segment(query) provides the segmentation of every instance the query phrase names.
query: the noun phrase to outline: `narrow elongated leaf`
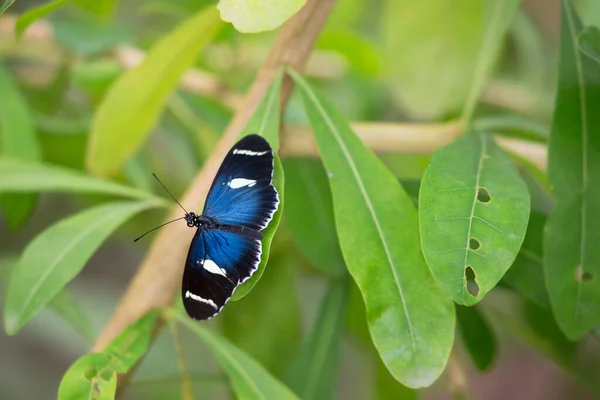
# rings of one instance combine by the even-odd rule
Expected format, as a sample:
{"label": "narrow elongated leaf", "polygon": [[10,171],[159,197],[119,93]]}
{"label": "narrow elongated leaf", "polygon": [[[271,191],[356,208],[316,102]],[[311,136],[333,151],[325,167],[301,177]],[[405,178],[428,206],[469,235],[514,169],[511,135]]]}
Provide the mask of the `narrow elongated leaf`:
{"label": "narrow elongated leaf", "polygon": [[223,338],[200,325],[181,313],[169,310],[167,315],[179,321],[202,339],[213,353],[224,371],[228,375],[236,395],[239,399],[255,400],[253,399],[268,400],[273,399],[284,400],[288,399],[293,400],[297,398],[290,389],[270,375],[263,367],[250,357]]}
{"label": "narrow elongated leaf", "polygon": [[64,288],[67,283],[77,275],[89,259],[111,233],[129,218],[141,211],[152,207],[152,204],[145,202],[114,202],[95,207],[58,222],[42,232],[27,246],[13,271],[8,289],[4,315],[5,331],[12,336]]}
{"label": "narrow elongated leaf", "polygon": [[261,262],[251,278],[236,288],[231,300],[236,301],[242,298],[250,292],[262,276],[268,260],[272,241],[280,222],[284,206],[284,195],[285,181],[284,172],[279,157],[277,153],[279,144],[278,138],[280,121],[280,96],[283,71],[279,72],[256,110],[240,134],[240,137],[254,133],[264,137],[268,140],[273,149],[275,158],[274,163],[273,184],[278,192],[279,202],[278,209],[274,215],[267,228],[263,230]]}
{"label": "narrow elongated leaf", "polygon": [[61,382],[58,393],[58,400],[113,400],[115,396],[117,380],[117,373],[127,373],[147,351],[160,313],[158,310],[152,310],[126,329],[101,352],[87,354],[78,359],[65,374]]}
{"label": "narrow elongated leaf", "polygon": [[435,282],[424,261],[419,246],[417,213],[411,201],[397,180],[378,158],[365,147],[351,130],[347,122],[295,72],[290,71],[300,91],[329,177],[333,199],[335,220],[342,251],[347,266],[361,292],[366,306],[369,328],[373,342],[386,366],[395,378],[407,386],[415,388],[429,385],[436,380],[445,367],[453,343],[455,317],[452,303]]}
{"label": "narrow elongated leaf", "polygon": [[569,1],[564,0],[562,8],[559,78],[554,117],[549,146],[548,172],[556,202],[547,222],[544,240],[544,263],[546,282],[553,311],[560,327],[570,339],[575,340],[600,324],[600,254],[599,250],[600,234],[596,221],[600,218],[600,158],[597,153],[600,146],[600,114],[597,109],[600,102],[600,65],[580,52],[577,43],[577,34],[583,27]]}
{"label": "narrow elongated leaf", "polygon": [[543,243],[544,227],[546,223],[546,215],[538,213],[531,213],[526,235],[518,255],[513,265],[504,276],[502,282],[516,290],[522,297],[535,303],[539,306],[545,309],[550,309],[550,302],[545,283],[543,264]]}
{"label": "narrow elongated leaf", "polygon": [[328,291],[322,303],[318,318],[313,327],[309,337],[300,350],[296,359],[292,365],[286,381],[291,389],[295,391],[299,397],[305,400],[318,399],[332,399],[337,381],[341,338],[345,317],[346,300],[348,289],[347,279],[343,278],[330,283]]}
{"label": "narrow elongated leaf", "polygon": [[253,33],[272,30],[280,26],[298,11],[306,2],[306,0],[279,0],[275,2],[266,0],[220,0],[218,6],[223,20],[232,23],[237,30],[244,33]]}
{"label": "narrow elongated leaf", "polygon": [[[37,138],[33,119],[25,99],[21,95],[17,86],[7,70],[0,63],[0,104],[2,104],[2,111],[0,115],[0,134],[2,138],[1,147],[3,155],[29,160],[36,161],[41,158],[40,146]],[[32,194],[4,194],[0,198],[6,219],[9,225],[14,228],[18,227],[25,221],[32,211],[36,201],[36,196]]]}
{"label": "narrow elongated leaf", "polygon": [[55,11],[69,0],[55,0],[38,6],[31,9],[24,13],[19,16],[15,24],[15,28],[17,37],[20,38],[25,31],[31,24],[39,19],[44,17]]}
{"label": "narrow elongated leaf", "polygon": [[496,338],[493,332],[483,317],[479,312],[477,307],[472,307],[456,306],[457,319],[462,339],[472,359],[474,364],[479,371],[485,371],[490,368],[497,354],[497,347]]}
{"label": "narrow elongated leaf", "polygon": [[159,206],[169,207],[170,203],[161,198],[140,190],[127,186],[106,180],[95,178],[67,168],[53,166],[46,164],[31,163],[10,158],[0,157],[0,192],[44,192],[55,191],[60,192],[93,193],[120,196],[147,201]]}
{"label": "narrow elongated leaf", "polygon": [[490,136],[480,132],[473,132],[436,151],[423,177],[419,198],[419,215],[421,230],[421,242],[424,256],[436,280],[458,304],[471,305],[481,300],[487,292],[495,286],[514,261],[525,236],[530,208],[530,198],[526,185],[509,157],[498,147]]}
{"label": "narrow elongated leaf", "polygon": [[4,13],[16,0],[3,0],[2,4],[0,6],[0,15]]}
{"label": "narrow elongated leaf", "polygon": [[280,242],[277,253],[273,253],[269,262],[269,266],[257,286],[243,301],[228,304],[220,318],[222,324],[224,336],[235,345],[246,352],[277,378],[284,377],[285,369],[293,358],[300,342],[301,320],[299,300],[295,285],[294,275],[288,253],[289,247]]}
{"label": "narrow elongated leaf", "polygon": [[579,33],[578,38],[579,47],[582,52],[589,57],[594,60],[600,63],[600,28],[593,26],[589,26],[584,29]]}
{"label": "narrow elongated leaf", "polygon": [[192,65],[203,47],[215,34],[221,25],[216,10],[209,6],[187,20],[172,32],[164,37],[150,49],[146,57],[139,66],[125,73],[111,88],[100,105],[93,122],[87,157],[87,166],[90,171],[98,175],[113,175],[120,169],[125,161],[137,150],[156,123],[163,109],[168,96],[175,87],[184,71]]}
{"label": "narrow elongated leaf", "polygon": [[322,165],[319,161],[311,159],[288,159],[284,160],[284,168],[287,177],[286,186],[287,197],[285,218],[286,224],[290,229],[293,239],[301,251],[315,267],[330,275],[339,276],[344,270],[343,258],[339,246],[335,225],[331,196],[325,172]]}

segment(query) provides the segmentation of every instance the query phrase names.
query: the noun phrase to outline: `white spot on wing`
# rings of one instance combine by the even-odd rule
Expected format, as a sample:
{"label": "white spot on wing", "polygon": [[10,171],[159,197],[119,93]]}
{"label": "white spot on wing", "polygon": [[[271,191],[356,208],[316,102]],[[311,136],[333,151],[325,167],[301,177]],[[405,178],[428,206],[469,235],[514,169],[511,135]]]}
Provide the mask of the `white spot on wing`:
{"label": "white spot on wing", "polygon": [[269,151],[256,152],[254,151],[242,149],[234,149],[233,152],[233,154],[247,155],[250,156],[261,156],[267,154]]}
{"label": "white spot on wing", "polygon": [[233,189],[235,189],[247,186],[251,187],[255,185],[257,181],[255,180],[248,179],[242,178],[234,178],[227,184]]}
{"label": "white spot on wing", "polygon": [[219,267],[213,260],[207,259],[203,261],[203,267],[205,270],[214,274],[218,274],[227,277],[225,269]]}
{"label": "white spot on wing", "polygon": [[216,303],[209,299],[205,299],[200,296],[194,294],[189,291],[186,291],[185,296],[186,298],[190,298],[197,301],[207,304],[211,306],[216,309],[218,308],[216,304]]}

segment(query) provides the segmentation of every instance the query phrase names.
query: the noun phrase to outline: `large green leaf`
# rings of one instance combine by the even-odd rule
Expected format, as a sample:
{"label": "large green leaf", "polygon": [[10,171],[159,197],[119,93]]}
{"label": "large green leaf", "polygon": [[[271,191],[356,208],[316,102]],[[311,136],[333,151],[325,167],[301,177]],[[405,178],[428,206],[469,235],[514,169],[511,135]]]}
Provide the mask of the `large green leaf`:
{"label": "large green leaf", "polygon": [[85,193],[92,193],[119,196],[142,200],[153,203],[157,206],[169,207],[171,203],[149,193],[131,187],[106,180],[95,178],[74,170],[43,164],[27,162],[5,157],[0,157],[0,192],[47,192],[51,191]]}
{"label": "large green leaf", "polygon": [[[2,107],[0,114],[0,129],[2,154],[27,160],[36,161],[41,158],[41,152],[35,129],[33,118],[26,101],[21,94],[17,85],[13,80],[9,73],[0,62],[0,103]],[[32,194],[3,194],[0,198],[5,217],[9,225],[14,228],[20,226],[27,218],[35,206],[36,196]]]}
{"label": "large green leaf", "polygon": [[483,298],[485,294],[495,286],[514,261],[525,236],[530,208],[530,197],[526,185],[511,160],[495,143],[491,136],[477,131],[466,135],[435,152],[423,177],[419,198],[419,213],[423,254],[436,280],[458,304],[473,305]]}
{"label": "large green leaf", "polygon": [[297,399],[293,392],[280,382],[274,378],[259,364],[249,356],[226,340],[184,315],[170,309],[166,314],[170,317],[179,321],[202,339],[213,353],[223,370],[229,378],[236,396],[241,399],[254,400],[254,399],[267,400],[273,399],[284,400],[288,399],[293,400]]}
{"label": "large green leaf", "polygon": [[391,172],[360,141],[337,111],[319,95],[296,72],[290,71],[302,96],[330,182],[333,200],[335,220],[342,252],[347,266],[362,294],[366,306],[369,328],[373,342],[385,364],[395,378],[407,386],[415,388],[431,385],[444,369],[453,343],[455,318],[453,305],[434,280],[425,263],[419,245],[417,212],[408,196]]}
{"label": "large green leaf", "polygon": [[534,212],[532,212],[530,218],[526,235],[518,255],[513,265],[503,277],[502,282],[516,290],[522,297],[529,300],[546,309],[550,309],[550,302],[545,283],[543,264],[543,237],[544,227],[546,223],[546,215]]}
{"label": "large green leaf", "polygon": [[383,36],[383,63],[387,80],[391,83],[392,93],[409,113],[421,118],[435,118],[458,112],[464,106],[463,115],[468,118],[501,47],[506,31],[519,4],[519,0],[455,0],[451,2],[444,0],[432,0],[424,2],[416,2],[412,0],[386,0],[383,4],[382,16]]}
{"label": "large green leaf", "polygon": [[284,160],[284,169],[287,177],[285,190],[287,194],[286,207],[284,218],[286,226],[290,228],[292,236],[298,247],[313,265],[328,274],[339,276],[344,270],[343,258],[340,250],[336,232],[332,205],[331,194],[323,166],[318,160],[310,159],[288,159]]}
{"label": "large green leaf", "polygon": [[87,354],[78,359],[63,376],[58,393],[58,400],[113,400],[115,397],[118,373],[127,373],[147,351],[160,313],[158,310],[152,310],[128,327],[101,352]]}
{"label": "large green leaf", "polygon": [[291,389],[295,391],[299,397],[305,400],[320,399],[333,399],[337,381],[341,340],[346,312],[346,301],[348,289],[348,280],[344,277],[331,282],[327,293],[323,301],[316,321],[307,340],[303,345],[291,367],[286,381]]}
{"label": "large green leaf", "polygon": [[224,336],[239,348],[244,350],[274,376],[280,378],[284,376],[286,368],[294,356],[300,341],[301,322],[300,308],[289,254],[289,247],[280,242],[277,247],[278,251],[273,253],[269,262],[269,266],[253,291],[241,301],[228,304],[220,318],[223,329]]}
{"label": "large green leaf", "polygon": [[168,96],[179,81],[181,75],[193,64],[201,50],[217,32],[221,24],[215,9],[209,6],[187,20],[172,32],[164,37],[151,48],[146,57],[139,66],[125,73],[111,88],[103,99],[95,116],[88,148],[87,163],[88,169],[98,175],[113,175],[119,171],[123,164],[140,146],[158,120]]}
{"label": "large green leaf", "polygon": [[600,324],[600,238],[600,232],[596,222],[600,217],[600,158],[598,152],[600,148],[600,114],[597,109],[600,104],[600,65],[579,51],[577,43],[577,34],[583,27],[569,2],[565,0],[562,7],[559,78],[554,118],[549,144],[548,173],[556,203],[548,218],[544,241],[544,263],[546,282],[553,311],[560,327],[569,339],[576,340]]}
{"label": "large green leaf", "polygon": [[70,0],[54,0],[47,3],[42,4],[27,11],[19,16],[15,24],[15,29],[17,37],[20,38],[25,31],[31,24],[39,19],[44,17],[50,14],[55,11],[63,5]]}
{"label": "large green leaf", "polygon": [[218,6],[223,20],[232,23],[237,30],[244,33],[253,33],[272,30],[277,28],[297,12],[306,2],[306,0],[280,0],[276,1],[262,0],[220,0]]}
{"label": "large green leaf", "polygon": [[111,233],[129,218],[139,212],[152,207],[152,203],[142,202],[114,202],[95,207],[58,222],[42,232],[30,242],[13,271],[8,288],[4,316],[5,331],[12,336],[64,288],[80,271],[89,259]]}
{"label": "large green leaf", "polygon": [[232,297],[232,301],[236,301],[242,298],[249,293],[261,277],[268,261],[271,243],[279,225],[283,211],[284,205],[284,192],[285,184],[284,171],[277,153],[279,146],[279,142],[278,138],[280,121],[280,96],[283,73],[284,71],[280,70],[255,112],[241,132],[240,137],[253,133],[262,136],[267,139],[272,147],[275,154],[273,178],[273,184],[278,192],[279,202],[278,208],[268,226],[262,232],[263,235],[261,261],[258,268],[248,280],[237,287]]}
{"label": "large green leaf", "polygon": [[493,331],[480,313],[477,307],[472,307],[456,306],[457,320],[462,340],[466,347],[476,368],[480,371],[485,371],[490,368],[497,354],[497,347],[496,338]]}

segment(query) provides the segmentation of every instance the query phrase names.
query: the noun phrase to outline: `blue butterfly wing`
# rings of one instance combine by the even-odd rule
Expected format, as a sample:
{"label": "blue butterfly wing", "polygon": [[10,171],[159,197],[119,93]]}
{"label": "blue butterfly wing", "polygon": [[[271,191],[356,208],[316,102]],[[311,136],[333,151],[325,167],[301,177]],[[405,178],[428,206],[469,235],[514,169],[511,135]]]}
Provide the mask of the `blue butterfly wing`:
{"label": "blue butterfly wing", "polygon": [[274,164],[274,155],[269,143],[259,135],[248,135],[236,143],[225,158],[214,180],[206,200],[203,214],[216,219],[220,224],[235,225],[240,225],[260,231],[266,227],[272,218],[279,204],[278,194],[272,183]]}
{"label": "blue butterfly wing", "polygon": [[189,316],[198,320],[208,319],[219,313],[238,285],[248,279],[257,268],[259,263],[262,250],[261,243],[257,236],[246,236],[241,228],[230,227],[228,231],[199,228],[192,241],[186,262],[182,286],[182,297],[184,306]]}

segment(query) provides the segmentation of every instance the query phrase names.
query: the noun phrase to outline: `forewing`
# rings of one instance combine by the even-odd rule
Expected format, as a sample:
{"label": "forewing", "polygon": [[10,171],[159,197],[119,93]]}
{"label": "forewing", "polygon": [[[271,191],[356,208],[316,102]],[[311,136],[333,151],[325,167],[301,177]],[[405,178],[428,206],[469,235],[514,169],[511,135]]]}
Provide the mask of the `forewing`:
{"label": "forewing", "polygon": [[272,218],[279,204],[278,194],[272,183],[274,164],[274,155],[269,143],[259,135],[248,135],[236,143],[225,158],[214,180],[206,201],[203,214],[216,219],[220,224],[240,225],[260,230],[266,227]]}
{"label": "forewing", "polygon": [[208,319],[219,313],[238,285],[248,279],[257,268],[262,250],[260,240],[254,239],[230,232],[200,228],[192,241],[185,266],[182,287],[182,297],[184,306],[189,316],[198,320]]}

